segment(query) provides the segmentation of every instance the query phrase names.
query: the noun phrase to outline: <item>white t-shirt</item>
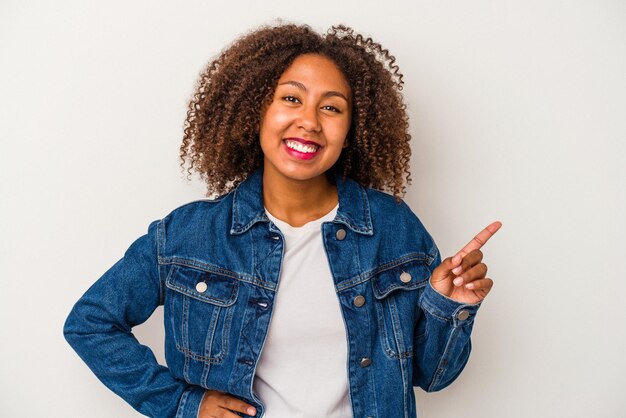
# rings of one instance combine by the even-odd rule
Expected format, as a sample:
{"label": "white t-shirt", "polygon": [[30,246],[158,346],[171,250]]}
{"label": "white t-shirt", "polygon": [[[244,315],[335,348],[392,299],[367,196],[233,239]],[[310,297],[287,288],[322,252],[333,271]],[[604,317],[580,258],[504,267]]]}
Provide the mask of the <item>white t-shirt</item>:
{"label": "white t-shirt", "polygon": [[266,212],[271,221],[279,228],[285,238],[285,250],[279,284],[267,337],[257,367],[253,387],[266,407],[265,418],[353,418],[348,392],[347,355],[347,342],[346,331],[322,239],[321,228],[323,222],[332,221],[336,214],[337,206],[329,214],[299,227],[293,227]]}

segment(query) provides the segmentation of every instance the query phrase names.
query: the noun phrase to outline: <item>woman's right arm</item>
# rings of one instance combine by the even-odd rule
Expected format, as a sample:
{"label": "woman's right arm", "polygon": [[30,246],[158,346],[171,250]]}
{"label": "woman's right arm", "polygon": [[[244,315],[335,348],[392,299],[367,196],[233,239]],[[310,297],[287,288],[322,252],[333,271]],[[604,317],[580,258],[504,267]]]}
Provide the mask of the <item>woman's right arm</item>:
{"label": "woman's right arm", "polygon": [[131,332],[132,327],[145,322],[157,307],[163,303],[164,292],[163,281],[166,267],[158,265],[158,245],[163,236],[158,232],[160,221],[150,223],[147,234],[137,239],[128,249],[122,258],[105,273],[80,299],[74,306],[65,323],[64,334],[70,345],[103,383],[141,413],[153,417],[197,418],[205,390],[174,378],[167,368],[158,364],[151,350],[138,342]]}

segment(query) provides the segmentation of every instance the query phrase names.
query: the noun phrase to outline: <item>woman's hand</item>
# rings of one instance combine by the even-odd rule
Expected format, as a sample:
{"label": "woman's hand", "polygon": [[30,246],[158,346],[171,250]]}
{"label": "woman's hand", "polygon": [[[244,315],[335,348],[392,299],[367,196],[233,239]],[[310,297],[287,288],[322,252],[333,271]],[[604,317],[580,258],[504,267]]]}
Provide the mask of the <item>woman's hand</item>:
{"label": "woman's hand", "polygon": [[431,279],[431,285],[438,292],[458,302],[475,304],[483,300],[492,288],[494,282],[486,277],[487,267],[482,261],[483,255],[480,249],[499,229],[503,225],[499,222],[493,222],[472,239],[465,247],[452,257],[446,258],[433,272]]}
{"label": "woman's hand", "polygon": [[233,412],[240,412],[249,416],[256,416],[256,409],[252,406],[231,395],[215,390],[207,390],[201,403],[198,418],[240,418],[240,415]]}

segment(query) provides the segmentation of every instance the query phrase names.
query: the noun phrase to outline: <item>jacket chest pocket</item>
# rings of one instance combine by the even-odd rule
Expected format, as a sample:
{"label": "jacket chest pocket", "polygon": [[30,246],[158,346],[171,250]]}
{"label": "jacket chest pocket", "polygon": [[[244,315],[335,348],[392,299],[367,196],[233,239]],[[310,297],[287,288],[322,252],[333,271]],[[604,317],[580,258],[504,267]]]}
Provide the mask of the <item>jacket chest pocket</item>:
{"label": "jacket chest pocket", "polygon": [[166,306],[172,332],[177,349],[187,356],[199,361],[211,363],[218,363],[222,361],[228,350],[229,335],[239,286],[239,280],[228,276],[174,264],[166,281],[166,285],[168,289]]}
{"label": "jacket chest pocket", "polygon": [[413,343],[423,337],[425,332],[425,325],[418,303],[419,297],[430,278],[430,271],[424,261],[419,260],[409,262],[384,271],[376,275],[372,280],[373,292],[376,300],[375,305],[379,332],[383,349],[387,356],[394,359],[411,357],[413,352]]}

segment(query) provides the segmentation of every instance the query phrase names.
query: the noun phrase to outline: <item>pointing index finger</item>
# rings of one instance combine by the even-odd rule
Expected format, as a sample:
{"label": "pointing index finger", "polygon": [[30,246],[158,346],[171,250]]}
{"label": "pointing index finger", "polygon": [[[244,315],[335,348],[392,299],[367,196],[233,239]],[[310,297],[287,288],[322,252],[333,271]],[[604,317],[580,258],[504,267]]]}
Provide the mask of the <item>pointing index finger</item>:
{"label": "pointing index finger", "polygon": [[475,236],[472,240],[461,249],[457,254],[463,257],[475,249],[479,249],[499,230],[503,223],[496,221],[489,225]]}

